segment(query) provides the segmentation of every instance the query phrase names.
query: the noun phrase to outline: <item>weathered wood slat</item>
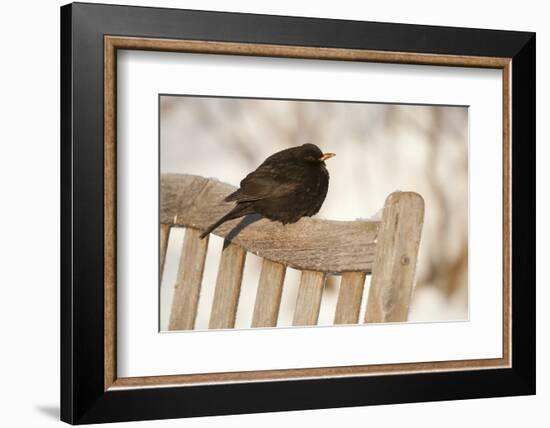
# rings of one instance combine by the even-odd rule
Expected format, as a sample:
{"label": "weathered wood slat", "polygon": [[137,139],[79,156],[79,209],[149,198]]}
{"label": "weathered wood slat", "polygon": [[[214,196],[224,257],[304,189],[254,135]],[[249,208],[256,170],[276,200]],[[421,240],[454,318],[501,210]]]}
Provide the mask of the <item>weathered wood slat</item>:
{"label": "weathered wood slat", "polygon": [[[334,273],[349,271],[371,272],[375,255],[375,240],[380,225],[379,221],[352,221],[348,222],[324,220],[313,218],[304,218],[296,223],[285,225],[265,219],[249,218],[232,220],[220,226],[214,233],[230,240],[248,251],[261,257],[300,270],[324,271]],[[237,188],[215,180],[192,175],[164,174],[161,178],[161,222],[175,226],[191,227],[203,230],[230,210],[235,204],[223,202],[224,198]]]}
{"label": "weathered wood slat", "polygon": [[200,238],[201,231],[196,229],[188,228],[185,232],[180,261],[174,292],[169,324],[169,330],[190,330],[194,328],[204,268],[208,245],[208,237],[202,240]]}
{"label": "weathered wood slat", "polygon": [[318,320],[323,290],[326,279],[326,273],[322,272],[308,271],[302,272],[299,290],[294,314],[293,323],[294,326],[307,325],[316,325]]}
{"label": "weathered wood slat", "polygon": [[382,223],[378,238],[378,247],[370,287],[365,321],[373,323],[382,322],[398,322],[407,320],[413,286],[424,215],[424,200],[419,194],[412,192],[396,192],[389,195],[385,203]]}
{"label": "weathered wood slat", "polygon": [[342,275],[335,315],[334,324],[354,324],[358,323],[361,304],[364,286],[365,277],[365,273],[361,272],[345,272]]}
{"label": "weathered wood slat", "polygon": [[222,253],[219,267],[209,325],[210,329],[234,328],[235,320],[243,273],[246,251],[238,245],[230,243],[226,241]]}
{"label": "weathered wood slat", "polygon": [[163,274],[167,247],[169,239],[170,231],[171,227],[167,224],[161,224],[160,227],[159,239],[160,249],[160,262],[159,281],[162,282],[162,278]]}
{"label": "weathered wood slat", "polygon": [[265,259],[264,258],[256,297],[252,323],[251,327],[272,327],[276,326],[277,322],[283,287],[286,269],[284,265]]}

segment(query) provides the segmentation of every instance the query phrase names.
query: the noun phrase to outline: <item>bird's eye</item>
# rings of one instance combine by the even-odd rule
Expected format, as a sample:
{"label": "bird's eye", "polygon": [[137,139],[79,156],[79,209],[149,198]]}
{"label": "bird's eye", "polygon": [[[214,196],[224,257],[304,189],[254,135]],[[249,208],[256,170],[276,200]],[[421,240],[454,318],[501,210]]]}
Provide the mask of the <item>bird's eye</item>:
{"label": "bird's eye", "polygon": [[314,162],[319,160],[312,156],[307,156],[303,159],[309,162]]}

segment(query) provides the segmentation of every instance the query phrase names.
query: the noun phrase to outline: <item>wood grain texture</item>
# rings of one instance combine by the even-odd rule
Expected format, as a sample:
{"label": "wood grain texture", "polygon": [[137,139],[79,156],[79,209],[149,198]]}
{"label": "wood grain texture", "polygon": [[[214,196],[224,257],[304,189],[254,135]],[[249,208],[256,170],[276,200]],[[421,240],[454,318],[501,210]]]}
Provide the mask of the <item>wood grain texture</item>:
{"label": "wood grain texture", "polygon": [[261,56],[293,58],[375,62],[436,65],[489,68],[502,68],[508,58],[434,54],[411,52],[395,52],[358,49],[351,49],[303,46],[278,45],[265,44],[191,40],[160,39],[119,36],[105,36],[106,42],[111,44],[120,49],[131,49],[182,52],[215,54]]}
{"label": "wood grain texture", "polygon": [[213,304],[210,317],[209,328],[214,329],[233,328],[235,323],[236,314],[239,297],[246,254],[245,250],[239,246],[226,241],[221,256],[216,285]]}
{"label": "wood grain texture", "polygon": [[503,219],[502,223],[503,227],[503,352],[503,357],[509,362],[510,368],[512,359],[511,355],[512,345],[512,325],[510,321],[512,313],[511,285],[512,271],[512,174],[511,161],[512,163],[512,136],[511,129],[512,107],[511,93],[512,77],[512,66],[511,61],[504,67],[502,76],[503,84]]}
{"label": "wood grain texture", "polygon": [[251,327],[274,327],[277,323],[286,269],[284,265],[264,259],[262,266],[255,304]]}
{"label": "wood grain texture", "polygon": [[188,228],[185,233],[177,277],[175,285],[169,324],[169,330],[190,330],[194,328],[198,305],[209,238],[200,239],[201,232],[199,230]]}
{"label": "wood grain texture", "polygon": [[[370,272],[375,254],[375,240],[379,227],[379,222],[358,220],[349,222],[324,220],[313,218],[303,218],[296,223],[284,225],[263,218],[251,223],[249,217],[228,221],[216,229],[214,233],[235,243],[257,256],[301,270],[310,270],[337,273],[348,271],[357,271]],[[224,198],[237,188],[213,179],[190,175],[167,174],[161,176],[161,222],[181,227],[191,227],[203,230],[230,210],[235,204],[223,202]],[[243,222],[247,222],[246,227],[242,228]]]}
{"label": "wood grain texture", "polygon": [[322,296],[323,291],[326,279],[326,272],[303,271],[302,273],[294,315],[293,322],[293,326],[308,325],[316,325],[318,320]]}
{"label": "wood grain texture", "polygon": [[334,321],[334,324],[357,324],[359,321],[359,316],[365,280],[365,273],[361,272],[346,272],[342,274]]}
{"label": "wood grain texture", "polygon": [[[510,159],[511,141],[511,58],[474,57],[341,49],[329,49],[310,47],[276,46],[265,47],[261,45],[127,37],[105,36],[104,88],[105,94],[105,145],[105,249],[104,253],[105,273],[104,293],[105,297],[105,390],[132,388],[155,387],[166,385],[189,385],[260,381],[318,378],[351,377],[400,373],[413,373],[500,368],[511,367],[511,235],[510,231],[511,193],[511,163]],[[116,281],[114,274],[116,265],[116,144],[116,48],[166,51],[275,56],[328,59],[375,61],[390,63],[395,62],[425,64],[504,68],[503,100],[505,105],[504,118],[504,203],[504,268],[503,325],[505,337],[503,341],[503,358],[378,365],[312,368],[220,373],[209,373],[194,375],[155,376],[123,378],[116,376]]]}
{"label": "wood grain texture", "polygon": [[116,239],[117,233],[116,227],[117,219],[117,196],[116,191],[117,187],[116,170],[117,157],[116,140],[116,50],[113,44],[105,43],[104,48],[104,113],[106,119],[104,125],[104,232],[104,323],[105,327],[104,342],[104,390],[107,390],[116,379],[116,298],[116,276],[117,266],[116,261],[117,243]]}
{"label": "wood grain texture", "polygon": [[159,254],[159,282],[162,283],[166,253],[169,240],[171,226],[167,224],[160,224],[159,237],[159,247],[160,245]]}
{"label": "wood grain texture", "polygon": [[174,375],[118,378],[110,390],[166,386],[210,385],[232,383],[256,382],[261,381],[336,378],[354,377],[361,376],[442,372],[472,370],[503,368],[509,367],[504,358],[496,358],[492,359],[474,359],[411,363],[379,364],[329,367],[254,371]]}
{"label": "wood grain texture", "polygon": [[377,323],[384,322],[398,322],[407,320],[410,301],[413,288],[419,246],[424,216],[424,200],[419,194],[412,192],[396,192],[389,195],[385,203],[382,223],[378,239],[378,247],[370,287],[365,322]]}

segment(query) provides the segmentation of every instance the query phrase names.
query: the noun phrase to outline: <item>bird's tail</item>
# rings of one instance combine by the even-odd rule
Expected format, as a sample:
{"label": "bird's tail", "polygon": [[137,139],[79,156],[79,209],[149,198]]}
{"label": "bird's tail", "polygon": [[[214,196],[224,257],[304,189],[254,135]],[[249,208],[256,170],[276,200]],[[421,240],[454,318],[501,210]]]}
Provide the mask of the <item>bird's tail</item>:
{"label": "bird's tail", "polygon": [[249,214],[248,210],[249,206],[248,204],[237,204],[234,208],[218,220],[212,224],[200,235],[200,239],[202,239],[212,232],[223,223],[230,220]]}

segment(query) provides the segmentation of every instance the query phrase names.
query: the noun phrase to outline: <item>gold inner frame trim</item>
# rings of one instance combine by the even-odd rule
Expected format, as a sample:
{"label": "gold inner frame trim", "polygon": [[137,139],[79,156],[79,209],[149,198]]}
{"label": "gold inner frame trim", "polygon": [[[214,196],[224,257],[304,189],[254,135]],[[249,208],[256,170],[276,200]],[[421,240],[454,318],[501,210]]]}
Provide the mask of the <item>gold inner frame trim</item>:
{"label": "gold inner frame trim", "polygon": [[[512,183],[511,166],[511,58],[428,54],[314,47],[167,39],[110,36],[104,36],[104,45],[104,255],[104,390],[135,388],[175,386],[188,386],[210,384],[292,380],[318,378],[361,377],[361,376],[503,368],[511,367],[511,209],[511,187]],[[502,69],[503,87],[503,318],[503,343],[502,358],[351,366],[197,374],[117,378],[116,357],[116,132],[116,66],[118,49],[271,57],[428,65]]]}

